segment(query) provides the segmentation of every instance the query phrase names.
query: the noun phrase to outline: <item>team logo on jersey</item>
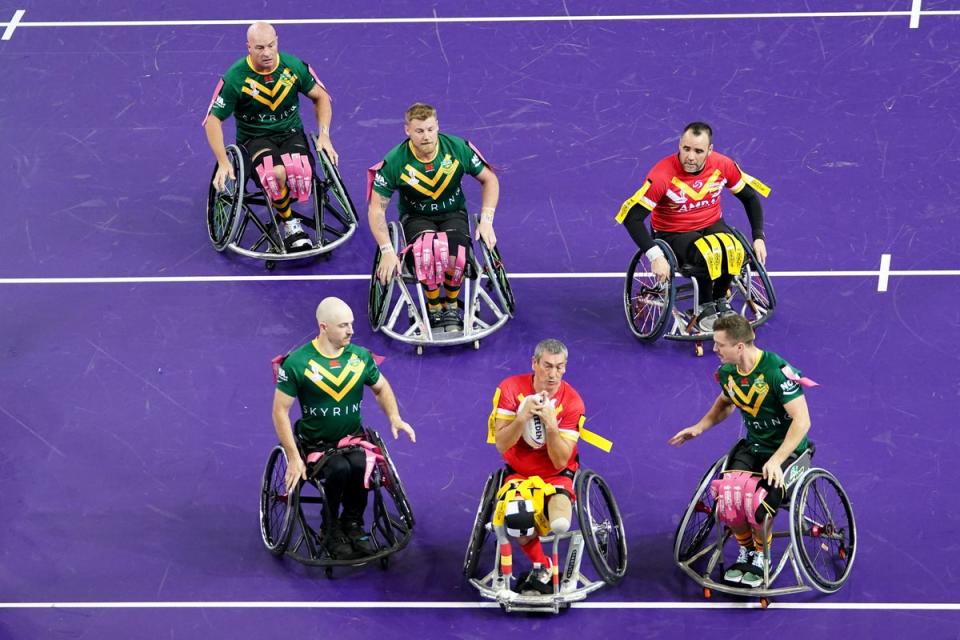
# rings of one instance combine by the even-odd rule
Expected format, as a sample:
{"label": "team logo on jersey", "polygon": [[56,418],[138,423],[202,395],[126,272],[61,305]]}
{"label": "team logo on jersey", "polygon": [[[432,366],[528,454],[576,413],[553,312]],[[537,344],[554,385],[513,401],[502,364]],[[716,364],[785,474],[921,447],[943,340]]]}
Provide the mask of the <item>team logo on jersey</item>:
{"label": "team logo on jersey", "polygon": [[215,103],[214,103],[216,107],[221,108],[225,107],[225,102],[222,96],[218,95],[215,100]]}
{"label": "team logo on jersey", "polygon": [[[361,378],[364,367],[361,360],[352,354],[350,362],[339,374],[334,374],[312,359],[308,361],[309,368],[304,371],[304,375],[336,402],[340,402],[356,385]],[[355,366],[354,357],[360,366]]]}
{"label": "team logo on jersey", "polygon": [[451,159],[449,155],[446,155],[441,162],[441,168],[444,169],[449,169],[452,164],[452,163]]}
{"label": "team logo on jersey", "polygon": [[416,171],[416,169],[408,165],[407,168],[408,173],[408,177],[405,177],[405,181],[408,185],[413,186],[418,185],[419,181],[416,176],[419,172]]}
{"label": "team logo on jersey", "polygon": [[277,370],[277,378],[279,382],[287,382],[289,379],[287,374],[284,368],[280,367]]}
{"label": "team logo on jersey", "polygon": [[374,179],[374,184],[381,187],[386,188],[387,186],[387,181],[383,175],[379,172],[377,172]]}
{"label": "team logo on jersey", "polygon": [[727,394],[736,406],[753,417],[755,418],[766,396],[769,392],[769,386],[764,379],[763,374],[759,374],[747,391],[742,391],[736,383],[732,375],[728,376],[726,386]]}

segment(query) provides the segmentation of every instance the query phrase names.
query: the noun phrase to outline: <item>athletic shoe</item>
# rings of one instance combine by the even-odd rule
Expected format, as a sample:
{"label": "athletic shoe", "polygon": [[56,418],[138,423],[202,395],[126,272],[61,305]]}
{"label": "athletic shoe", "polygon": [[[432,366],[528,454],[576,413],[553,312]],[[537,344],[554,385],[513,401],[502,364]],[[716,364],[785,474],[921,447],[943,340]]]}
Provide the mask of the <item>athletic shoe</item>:
{"label": "athletic shoe", "polygon": [[292,218],[284,221],[284,241],[288,251],[302,251],[309,250],[312,246],[310,239],[304,230],[299,219]]}
{"label": "athletic shoe", "polygon": [[354,551],[365,556],[373,555],[377,550],[369,533],[364,530],[362,522],[355,520],[341,521],[341,526]]}
{"label": "athletic shoe", "polygon": [[433,333],[445,331],[444,317],[442,309],[435,309],[437,310],[428,311],[428,320]]}
{"label": "athletic shoe", "polygon": [[696,317],[696,324],[700,331],[708,333],[711,332],[714,324],[719,317],[717,302],[708,302],[698,306]]}
{"label": "athletic shoe", "polygon": [[736,313],[731,307],[727,298],[725,297],[715,301],[718,316],[735,315]]}
{"label": "athletic shoe", "polygon": [[446,332],[458,332],[463,330],[462,322],[457,308],[452,308],[448,307],[443,309],[442,314],[442,323]]}
{"label": "athletic shoe", "polygon": [[753,588],[760,586],[763,582],[763,578],[765,563],[764,553],[760,550],[753,553],[752,562],[744,573],[741,579],[741,584]]}
{"label": "athletic shoe", "polygon": [[724,580],[731,583],[740,583],[746,570],[749,566],[754,552],[747,547],[740,546],[736,562],[724,573]]}
{"label": "athletic shoe", "polygon": [[527,574],[525,579],[522,583],[518,585],[518,591],[524,595],[552,595],[554,592],[552,581],[552,572],[550,568],[535,563],[532,570]]}
{"label": "athletic shoe", "polygon": [[329,528],[325,533],[324,546],[327,552],[332,559],[341,560],[355,559],[360,556],[355,550],[349,539],[338,524]]}

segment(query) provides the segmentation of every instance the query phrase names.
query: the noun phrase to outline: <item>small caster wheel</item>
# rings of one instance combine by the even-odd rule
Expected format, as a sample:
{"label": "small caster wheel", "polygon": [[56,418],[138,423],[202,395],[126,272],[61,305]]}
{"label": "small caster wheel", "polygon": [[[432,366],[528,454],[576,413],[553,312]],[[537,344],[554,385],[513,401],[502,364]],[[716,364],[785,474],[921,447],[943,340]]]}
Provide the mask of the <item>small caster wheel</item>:
{"label": "small caster wheel", "polygon": [[380,566],[382,570],[387,570],[389,567],[389,556],[388,556],[381,558],[379,561]]}
{"label": "small caster wheel", "polygon": [[423,349],[422,345],[418,345],[416,348],[416,352],[418,356],[421,356],[423,353]]}
{"label": "small caster wheel", "polygon": [[328,566],[329,567],[326,567],[324,572],[326,577],[326,578],[331,579],[333,576],[333,568]]}
{"label": "small caster wheel", "polygon": [[479,350],[480,348],[480,342],[479,340],[475,340],[473,343],[473,346],[474,350]]}
{"label": "small caster wheel", "polygon": [[695,355],[698,357],[702,357],[704,354],[704,348],[702,343],[698,341],[695,345]]}
{"label": "small caster wheel", "polygon": [[760,607],[763,609],[767,609],[769,605],[769,600],[765,597],[764,597],[760,599]]}
{"label": "small caster wheel", "polygon": [[709,599],[712,597],[712,592],[710,588],[704,587],[703,590],[703,594],[704,598]]}
{"label": "small caster wheel", "polygon": [[275,269],[276,265],[276,261],[270,260],[265,261],[265,269],[272,272]]}

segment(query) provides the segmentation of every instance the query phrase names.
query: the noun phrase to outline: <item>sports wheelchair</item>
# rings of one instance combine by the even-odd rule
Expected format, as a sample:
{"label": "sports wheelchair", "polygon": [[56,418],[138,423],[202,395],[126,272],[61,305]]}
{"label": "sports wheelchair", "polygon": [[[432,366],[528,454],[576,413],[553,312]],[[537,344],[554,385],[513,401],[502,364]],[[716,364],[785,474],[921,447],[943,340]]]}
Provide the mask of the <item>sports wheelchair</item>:
{"label": "sports wheelchair", "polygon": [[[260,527],[263,544],[275,556],[288,556],[307,565],[324,567],[326,576],[332,578],[334,566],[361,566],[377,561],[384,570],[389,566],[389,557],[406,546],[410,540],[415,522],[413,513],[394,464],[380,435],[372,429],[364,429],[364,439],[373,445],[382,458],[374,467],[370,476],[370,489],[372,493],[372,518],[366,519],[371,525],[370,537],[376,552],[369,556],[357,559],[338,559],[330,557],[323,544],[322,534],[313,527],[302,509],[305,504],[319,504],[325,522],[332,522],[335,515],[331,514],[324,493],[323,482],[317,476],[317,466],[307,464],[308,480],[300,482],[294,491],[287,493],[285,486],[287,459],[283,446],[275,446],[268,457],[262,480],[260,500]],[[349,447],[341,449],[330,449],[324,455],[334,455],[348,451]],[[307,487],[311,487],[310,496],[303,491]],[[301,456],[306,457],[301,448]]]}
{"label": "sports wheelchair", "polygon": [[267,269],[272,270],[278,261],[297,260],[329,253],[349,239],[358,227],[356,210],[337,169],[323,150],[318,151],[314,137],[309,136],[323,176],[314,171],[310,199],[312,212],[305,216],[293,210],[293,215],[314,232],[311,247],[301,251],[289,251],[284,242],[284,234],[272,201],[260,188],[248,193],[247,186],[252,177],[247,175],[248,160],[245,151],[235,144],[226,147],[227,156],[234,170],[235,180],[228,180],[223,191],[217,192],[211,177],[206,208],[206,216],[208,235],[216,251],[221,252],[228,248],[234,252],[247,257],[265,260]]}
{"label": "sports wheelchair", "polygon": [[[482,263],[478,262],[475,248],[468,252],[460,298],[463,304],[463,330],[454,332],[433,331],[427,319],[427,306],[423,290],[411,268],[412,258],[401,256],[401,275],[393,277],[385,286],[377,279],[377,271],[381,258],[379,247],[374,258],[369,294],[368,317],[371,328],[402,342],[416,346],[417,354],[421,355],[425,345],[448,346],[472,343],[475,350],[479,348],[481,339],[491,335],[513,317],[515,310],[515,299],[498,248],[490,250],[482,240],[475,243],[479,247]],[[390,222],[388,228],[391,242],[398,257],[408,245],[402,227],[398,222]],[[470,224],[469,233],[473,238],[474,224]]]}
{"label": "sports wheelchair", "polygon": [[[593,471],[580,469],[574,478],[575,508],[579,529],[540,537],[541,543],[550,545],[555,569],[553,595],[523,595],[511,590],[508,578],[500,571],[500,548],[493,529],[492,519],[496,505],[496,495],[507,474],[506,469],[501,468],[488,475],[478,507],[463,564],[463,576],[487,599],[496,601],[505,611],[540,612],[557,613],[606,584],[613,586],[623,579],[627,566],[627,548],[622,518],[615,500],[605,480]],[[581,571],[584,547],[599,579],[593,581]],[[561,541],[568,541],[563,564],[558,563]],[[494,568],[484,575],[476,573],[481,561]]]}
{"label": "sports wheelchair", "polygon": [[[698,322],[697,311],[700,305],[700,294],[697,280],[692,277],[696,267],[689,264],[678,265],[677,257],[668,243],[661,239],[653,240],[662,250],[674,275],[666,282],[660,282],[653,273],[645,252],[639,249],[632,259],[626,272],[623,301],[625,314],[631,331],[641,341],[652,342],[663,336],[669,340],[694,341],[696,355],[703,356],[703,341],[711,339],[713,332]],[[739,231],[731,227],[729,232],[742,246],[745,256],[738,274],[734,276],[727,295],[730,306],[750,321],[751,326],[756,327],[766,322],[771,316],[776,306],[776,296],[764,266],[757,259],[750,244]],[[677,283],[679,277],[685,278],[687,282]]]}
{"label": "sports wheelchair", "polygon": [[[848,578],[856,556],[857,534],[854,516],[849,498],[837,479],[829,471],[811,466],[815,448],[812,441],[808,450],[794,458],[784,472],[786,495],[779,509],[785,515],[789,529],[774,529],[775,517],[765,518],[763,531],[766,562],[762,584],[758,587],[734,586],[723,581],[725,544],[731,536],[729,529],[721,524],[717,527],[716,504],[710,489],[711,482],[721,477],[731,452],[717,460],[703,477],[677,528],[673,552],[674,560],[682,570],[702,587],[704,596],[710,598],[713,591],[758,598],[765,609],[771,597],[817,590],[823,593],[832,593],[838,590]],[[793,580],[788,582],[785,570],[789,564]],[[782,573],[784,578],[782,586],[775,586]]]}

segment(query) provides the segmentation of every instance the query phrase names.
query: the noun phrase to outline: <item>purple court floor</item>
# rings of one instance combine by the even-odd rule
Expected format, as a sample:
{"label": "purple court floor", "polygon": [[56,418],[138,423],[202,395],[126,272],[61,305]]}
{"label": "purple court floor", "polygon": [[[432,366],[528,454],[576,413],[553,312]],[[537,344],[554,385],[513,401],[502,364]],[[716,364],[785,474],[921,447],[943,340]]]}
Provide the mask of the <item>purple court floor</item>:
{"label": "purple court floor", "polygon": [[[960,407],[960,248],[955,195],[960,87],[960,3],[780,1],[772,18],[770,2],[739,0],[719,18],[712,3],[639,1],[494,3],[327,2],[318,7],[242,1],[218,9],[175,0],[154,7],[57,0],[0,6],[0,21],[26,9],[0,48],[12,85],[0,98],[4,249],[0,257],[0,519],[0,638],[239,638],[336,631],[339,637],[483,638],[519,631],[550,638],[623,634],[643,638],[730,636],[957,637],[960,632],[960,523],[953,489],[960,484],[960,439],[954,426]],[[714,125],[716,147],[774,189],[765,206],[770,269],[781,304],[758,338],[822,384],[808,393],[818,465],[833,471],[852,499],[860,537],[857,561],[848,583],[835,595],[783,597],[763,612],[720,594],[708,601],[671,563],[673,533],[698,479],[741,433],[735,418],[678,450],[665,441],[700,417],[715,397],[715,358],[674,343],[640,344],[625,326],[620,292],[633,244],[612,218],[652,164],[672,151],[682,125],[700,118]],[[263,550],[256,521],[260,474],[275,437],[270,421],[270,358],[311,338],[314,307],[327,294],[344,298],[356,313],[356,342],[386,357],[382,367],[419,439],[390,446],[418,520],[413,542],[389,568],[340,572],[334,580]],[[583,444],[582,459],[607,479],[623,512],[631,560],[627,579],[559,617],[508,615],[484,606],[460,574],[462,558],[483,481],[499,460],[484,436],[493,390],[502,378],[527,369],[534,344],[544,337],[559,337],[571,348],[567,377],[585,399],[589,428],[615,441],[610,455]],[[502,194],[495,227],[518,303],[517,319],[473,349],[415,351],[370,331],[365,318],[372,241],[365,220],[365,170],[402,138],[402,111],[415,100],[435,103],[443,130],[470,138],[499,170]],[[362,221],[356,236],[327,260],[279,266],[269,276],[262,263],[213,251],[202,216],[212,162],[200,124],[219,75],[244,52],[244,23],[255,19],[316,21],[277,25],[281,48],[310,61],[334,97],[333,140]],[[746,230],[742,207],[728,194],[725,217]],[[369,394],[364,417],[376,428],[386,427]],[[915,3],[921,11],[917,28],[909,28]]]}

